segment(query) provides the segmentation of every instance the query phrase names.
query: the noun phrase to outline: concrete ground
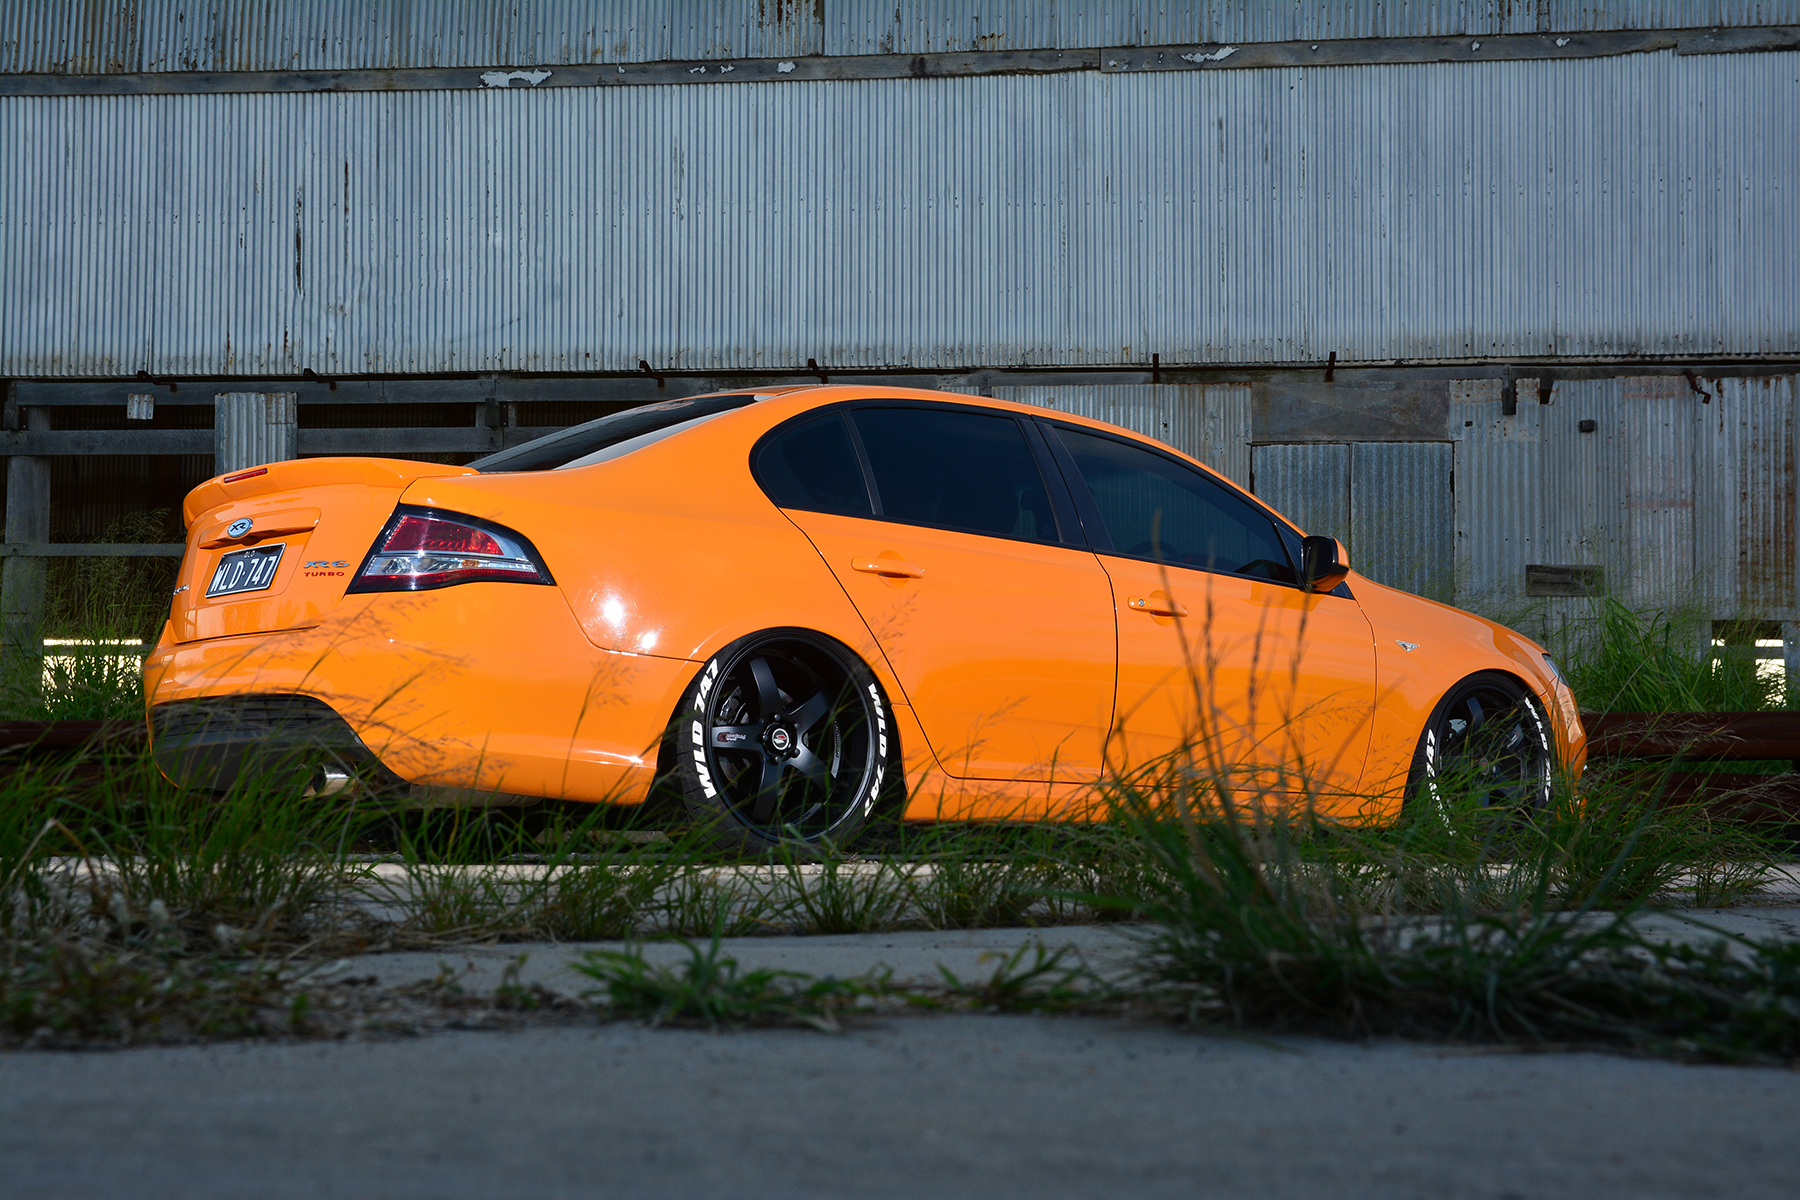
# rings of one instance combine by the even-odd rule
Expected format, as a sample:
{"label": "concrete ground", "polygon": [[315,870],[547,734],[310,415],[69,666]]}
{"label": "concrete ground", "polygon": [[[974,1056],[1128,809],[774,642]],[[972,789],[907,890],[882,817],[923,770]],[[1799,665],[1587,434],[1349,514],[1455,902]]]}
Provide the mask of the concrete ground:
{"label": "concrete ground", "polygon": [[[0,1055],[0,1197],[500,1197],[533,1196],[1325,1197],[1800,1196],[1800,1071],[1679,1064],[1592,1054],[1508,1054],[1411,1044],[1227,1037],[1116,1019],[923,1014],[873,1017],[836,1036],[794,1029],[707,1033],[585,1023],[500,1032],[449,1031],[413,1038]],[[971,980],[1032,938],[1070,947],[1099,972],[1121,971],[1130,960],[1132,930],[1088,928],[733,940],[726,949],[743,963],[848,977],[883,963],[898,980],[935,980],[939,962]],[[491,989],[508,962],[526,953],[523,980],[573,994],[585,983],[565,965],[583,946],[536,945],[370,956],[325,968],[403,985],[453,969],[469,992]],[[1766,907],[1689,915],[1755,937],[1800,934],[1800,909]],[[1691,936],[1676,917],[1656,917],[1669,936]],[[657,960],[686,954],[665,942],[647,948]]]}
{"label": "concrete ground", "polygon": [[[1068,948],[1068,964],[1083,964],[1101,976],[1118,977],[1128,972],[1145,928],[1128,926],[1073,926],[1027,929],[730,938],[723,941],[721,952],[737,960],[742,969],[768,968],[844,978],[886,968],[895,984],[942,984],[941,965],[967,984],[989,978],[1012,953],[1038,942],[1050,951]],[[621,942],[518,943],[372,955],[323,965],[317,975],[323,982],[346,975],[372,977],[382,986],[400,986],[448,974],[467,992],[490,991],[501,981],[503,971],[523,956],[516,982],[540,985],[573,998],[594,983],[569,967],[586,950],[624,948]],[[1800,906],[1652,912],[1637,919],[1640,931],[1667,939],[1709,939],[1722,932],[1756,940],[1800,941]],[[676,964],[689,958],[690,950],[671,940],[641,943],[643,957],[654,963]]]}
{"label": "concrete ground", "polygon": [[493,1033],[451,1032],[420,1039],[0,1055],[0,1193],[8,1197],[1150,1197],[1789,1197],[1800,1194],[1800,1072],[1689,1065],[1586,1054],[1487,1055],[1408,1044],[1239,1039],[1105,1019],[943,1015],[887,1017],[837,1036],[785,1029],[718,1034],[614,1024]]}

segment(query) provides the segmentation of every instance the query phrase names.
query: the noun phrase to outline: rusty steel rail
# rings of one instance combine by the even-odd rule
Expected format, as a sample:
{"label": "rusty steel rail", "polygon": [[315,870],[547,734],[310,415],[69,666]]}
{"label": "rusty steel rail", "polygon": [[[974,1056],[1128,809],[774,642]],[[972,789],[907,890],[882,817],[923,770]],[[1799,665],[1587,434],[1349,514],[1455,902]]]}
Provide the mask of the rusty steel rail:
{"label": "rusty steel rail", "polygon": [[94,745],[126,746],[141,745],[146,739],[145,723],[139,720],[91,721],[64,720],[60,721],[18,721],[0,722],[0,762],[33,755],[40,751],[64,756]]}
{"label": "rusty steel rail", "polygon": [[1787,760],[1800,762],[1800,710],[1720,713],[1585,713],[1581,716],[1589,736],[1589,757],[1621,758],[1669,758],[1725,760]]}

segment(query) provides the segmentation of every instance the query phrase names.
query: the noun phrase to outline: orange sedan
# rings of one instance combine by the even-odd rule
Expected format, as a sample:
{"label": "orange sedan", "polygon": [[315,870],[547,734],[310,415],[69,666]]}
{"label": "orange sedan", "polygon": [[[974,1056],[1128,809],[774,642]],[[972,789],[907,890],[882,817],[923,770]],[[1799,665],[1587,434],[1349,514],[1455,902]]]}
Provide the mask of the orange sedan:
{"label": "orange sedan", "polygon": [[491,803],[542,797],[633,805],[666,786],[731,843],[751,849],[792,838],[846,840],[888,804],[911,819],[1087,816],[1097,778],[1191,754],[1234,792],[1304,799],[1344,815],[1385,816],[1453,770],[1473,770],[1496,802],[1541,803],[1558,765],[1579,772],[1586,744],[1573,700],[1541,647],[1505,627],[1355,575],[1335,539],[1307,535],[1203,465],[1125,429],[1014,403],[867,385],[697,396],[629,410],[457,467],[398,460],[334,458],[279,462],[207,481],[185,499],[188,545],[168,625],[145,667],[153,745],[166,774],[216,788],[302,748],[327,762],[311,785],[433,788]]}

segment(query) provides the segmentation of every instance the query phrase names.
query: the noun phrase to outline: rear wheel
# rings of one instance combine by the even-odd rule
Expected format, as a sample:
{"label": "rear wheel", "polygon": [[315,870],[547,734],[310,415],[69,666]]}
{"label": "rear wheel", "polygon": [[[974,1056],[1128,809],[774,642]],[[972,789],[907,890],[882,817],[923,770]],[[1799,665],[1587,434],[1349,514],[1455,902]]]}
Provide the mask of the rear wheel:
{"label": "rear wheel", "polygon": [[847,843],[864,827],[889,781],[890,717],[880,686],[862,662],[838,643],[803,630],[778,628],[737,640],[708,661],[691,685],[672,729],[674,773],[685,806],[727,848],[756,852],[783,844]]}
{"label": "rear wheel", "polygon": [[1413,760],[1408,797],[1440,807],[1469,797],[1483,807],[1535,812],[1551,801],[1556,754],[1548,720],[1538,700],[1513,678],[1498,672],[1486,672],[1463,679],[1442,698],[1429,717]]}

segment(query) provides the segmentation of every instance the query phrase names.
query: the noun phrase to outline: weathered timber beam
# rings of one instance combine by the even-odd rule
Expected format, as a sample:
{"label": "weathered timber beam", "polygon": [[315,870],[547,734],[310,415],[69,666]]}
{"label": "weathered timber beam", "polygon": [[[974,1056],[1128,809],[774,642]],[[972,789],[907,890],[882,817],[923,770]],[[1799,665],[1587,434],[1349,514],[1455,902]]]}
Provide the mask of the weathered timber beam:
{"label": "weathered timber beam", "polygon": [[182,557],[186,548],[184,543],[162,543],[144,544],[122,543],[0,543],[0,558],[141,557]]}
{"label": "weathered timber beam", "polygon": [[0,75],[0,95],[70,95],[287,93],[586,88],[835,81],[1044,74],[1081,71],[1144,72],[1589,58],[1666,51],[1685,55],[1800,50],[1800,26],[1761,26],[1313,40],[1129,47],[1058,48],[844,56],[811,56],[616,63],[497,64],[491,67],[246,71],[127,72],[83,75],[46,73]]}

